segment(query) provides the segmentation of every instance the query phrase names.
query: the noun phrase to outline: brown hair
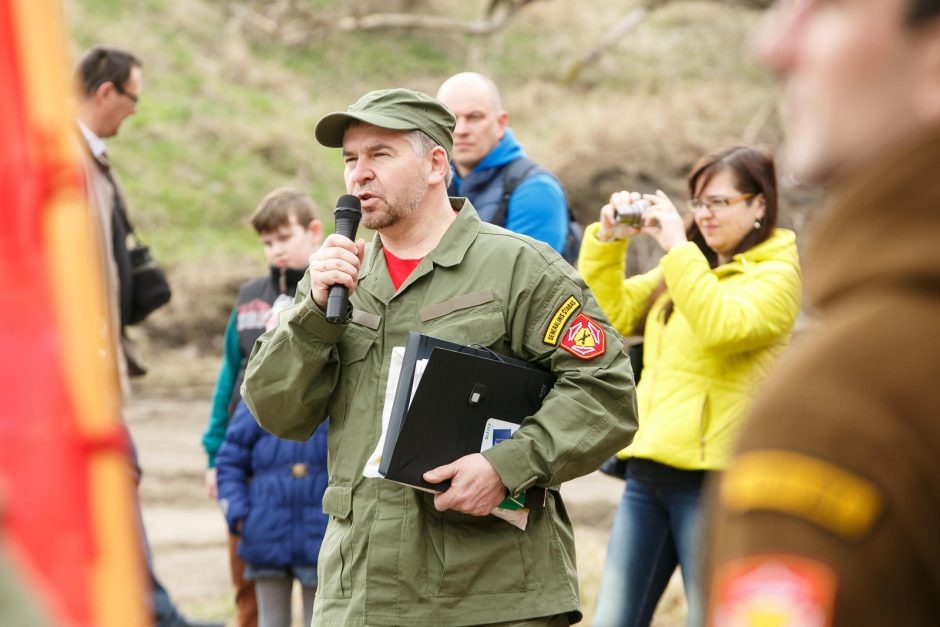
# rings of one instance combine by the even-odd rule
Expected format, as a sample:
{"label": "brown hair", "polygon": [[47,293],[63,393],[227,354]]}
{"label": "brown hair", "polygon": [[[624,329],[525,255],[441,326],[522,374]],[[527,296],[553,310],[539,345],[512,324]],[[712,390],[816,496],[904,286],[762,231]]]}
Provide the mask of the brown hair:
{"label": "brown hair", "polygon": [[[690,197],[695,197],[718,172],[727,171],[731,173],[738,191],[755,195],[746,202],[754,202],[760,195],[764,198],[765,210],[759,228],[751,230],[742,239],[734,250],[732,256],[746,251],[768,239],[776,228],[778,212],[778,200],[774,157],[767,151],[744,145],[736,145],[713,152],[699,159],[693,166],[687,182]],[[698,226],[693,220],[686,232],[687,239],[697,245],[713,269],[719,265],[717,252],[708,247]],[[653,304],[667,288],[663,280],[652,294],[648,302],[646,312],[637,326],[637,332],[642,332],[648,314]],[[674,304],[670,299],[663,311],[664,321],[668,322],[674,310]]]}
{"label": "brown hair", "polygon": [[[688,179],[688,189],[690,197],[694,197],[719,171],[729,171],[735,180],[735,186],[739,192],[753,194],[754,198],[747,202],[753,202],[758,196],[762,196],[765,204],[764,216],[760,219],[760,228],[750,231],[741,241],[731,255],[739,254],[768,239],[776,227],[778,211],[778,203],[776,177],[774,159],[770,153],[749,146],[737,145],[714,152],[701,158],[693,167]],[[693,221],[687,231],[687,238],[696,243],[708,260],[712,269],[718,265],[717,254],[708,247],[696,223]]]}
{"label": "brown hair", "polygon": [[83,54],[76,68],[74,79],[77,87],[83,96],[91,96],[103,83],[111,82],[121,94],[134,67],[142,67],[142,62],[131,53],[120,49],[101,46],[94,46]]}
{"label": "brown hair", "polygon": [[318,209],[314,201],[306,194],[287,188],[280,188],[272,191],[263,199],[251,217],[251,223],[257,233],[262,234],[278,230],[282,226],[289,225],[292,216],[302,228],[307,229],[313,220],[318,219]]}

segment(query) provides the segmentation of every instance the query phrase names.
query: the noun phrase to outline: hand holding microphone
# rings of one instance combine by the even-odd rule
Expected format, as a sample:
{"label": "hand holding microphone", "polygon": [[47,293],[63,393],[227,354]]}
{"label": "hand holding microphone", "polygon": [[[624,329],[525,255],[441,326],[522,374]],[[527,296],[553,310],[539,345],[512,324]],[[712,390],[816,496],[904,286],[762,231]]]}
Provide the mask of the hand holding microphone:
{"label": "hand holding microphone", "polygon": [[311,296],[316,304],[323,310],[328,321],[335,324],[344,324],[348,318],[348,297],[355,289],[358,279],[358,274],[364,253],[365,242],[361,240],[353,242],[361,216],[360,200],[353,195],[344,195],[339,198],[334,214],[335,220],[335,233],[328,237],[321,248],[310,257]]}

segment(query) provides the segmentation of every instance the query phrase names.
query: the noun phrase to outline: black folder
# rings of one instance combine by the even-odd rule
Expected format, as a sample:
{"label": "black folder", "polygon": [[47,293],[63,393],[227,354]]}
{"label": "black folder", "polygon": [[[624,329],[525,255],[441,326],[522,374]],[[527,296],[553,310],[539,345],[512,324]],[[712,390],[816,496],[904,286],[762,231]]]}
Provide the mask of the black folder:
{"label": "black folder", "polygon": [[[449,480],[435,485],[422,480],[423,473],[436,467],[450,463],[465,455],[480,452],[487,423],[491,418],[518,424],[536,412],[556,380],[553,374],[529,363],[481,348],[464,346],[413,332],[408,338],[400,377],[391,413],[379,471],[385,478],[428,491],[443,492],[449,488]],[[416,363],[426,357],[428,361],[423,375],[409,405]]]}

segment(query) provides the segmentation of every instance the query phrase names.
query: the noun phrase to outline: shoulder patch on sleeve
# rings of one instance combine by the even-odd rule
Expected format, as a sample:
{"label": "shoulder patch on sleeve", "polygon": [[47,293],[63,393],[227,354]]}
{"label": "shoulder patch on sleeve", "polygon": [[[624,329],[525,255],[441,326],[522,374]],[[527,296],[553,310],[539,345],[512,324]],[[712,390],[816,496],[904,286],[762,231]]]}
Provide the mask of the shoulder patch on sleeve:
{"label": "shoulder patch on sleeve", "polygon": [[560,343],[561,347],[580,359],[592,359],[603,354],[606,348],[606,335],[601,326],[581,312],[573,321],[563,336]]}
{"label": "shoulder patch on sleeve", "polygon": [[544,343],[553,346],[557,345],[565,324],[568,320],[580,306],[580,302],[572,295],[558,308],[552,316],[547,327],[543,340]]}
{"label": "shoulder patch on sleeve", "polygon": [[837,579],[832,567],[817,561],[786,554],[771,554],[746,557],[722,565],[717,572],[709,612],[708,625],[747,627],[810,625],[816,627],[827,627],[831,625]]}
{"label": "shoulder patch on sleeve", "polygon": [[773,511],[804,519],[846,538],[855,539],[865,534],[871,527],[883,506],[883,499],[880,491],[872,482],[824,460],[793,452],[764,450],[746,453],[731,462],[721,481],[721,500],[729,509],[739,511],[762,510]]}

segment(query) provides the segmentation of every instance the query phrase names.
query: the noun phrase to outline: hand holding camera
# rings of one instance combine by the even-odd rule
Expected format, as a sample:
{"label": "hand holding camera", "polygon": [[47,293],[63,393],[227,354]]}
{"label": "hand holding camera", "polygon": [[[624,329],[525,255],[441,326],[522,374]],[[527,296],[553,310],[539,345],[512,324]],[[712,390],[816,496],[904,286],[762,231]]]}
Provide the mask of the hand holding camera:
{"label": "hand holding camera", "polygon": [[667,253],[671,248],[686,241],[685,226],[684,221],[669,198],[660,189],[654,194],[641,194],[637,192],[621,191],[611,195],[609,203],[602,207],[600,217],[601,226],[596,236],[603,241],[610,241],[628,238],[638,233],[647,233],[657,241]]}
{"label": "hand holding camera", "polygon": [[[610,241],[626,239],[640,232],[642,225],[642,220],[624,220],[624,208],[635,206],[641,203],[646,203],[649,207],[649,202],[643,200],[640,194],[636,192],[620,191],[611,195],[609,202],[602,207],[600,214],[600,227],[596,236],[602,241]],[[637,207],[630,215],[642,214],[643,209]]]}

